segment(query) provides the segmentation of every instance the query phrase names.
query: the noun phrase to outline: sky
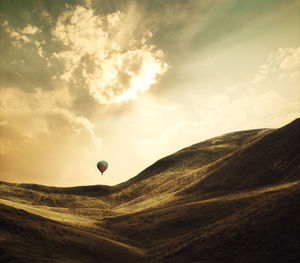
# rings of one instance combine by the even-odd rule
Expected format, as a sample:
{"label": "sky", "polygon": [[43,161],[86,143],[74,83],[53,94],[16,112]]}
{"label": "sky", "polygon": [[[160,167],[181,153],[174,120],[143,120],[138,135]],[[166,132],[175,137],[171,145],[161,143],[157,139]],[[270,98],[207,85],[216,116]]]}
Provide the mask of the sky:
{"label": "sky", "polygon": [[[57,186],[91,185],[95,184],[114,185],[133,177],[157,160],[195,143],[230,132],[258,128],[278,128],[300,116],[300,0],[266,0],[145,0],[141,1],[125,0],[41,0],[11,1],[0,0],[0,168],[0,180],[19,183],[32,183]],[[109,167],[102,177],[96,166],[99,160],[107,160]]]}

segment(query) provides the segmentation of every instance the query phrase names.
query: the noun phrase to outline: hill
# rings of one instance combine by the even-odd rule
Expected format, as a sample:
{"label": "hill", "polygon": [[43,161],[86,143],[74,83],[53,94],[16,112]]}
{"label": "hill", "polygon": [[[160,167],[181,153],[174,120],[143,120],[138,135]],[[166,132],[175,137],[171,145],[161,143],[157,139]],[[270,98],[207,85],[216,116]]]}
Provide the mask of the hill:
{"label": "hill", "polygon": [[0,261],[15,262],[65,262],[142,262],[296,262],[300,260],[300,229],[299,225],[300,211],[300,118],[277,130],[262,129],[229,133],[185,148],[156,162],[128,181],[112,187],[106,186],[83,186],[62,188],[28,184],[16,184],[0,182]]}

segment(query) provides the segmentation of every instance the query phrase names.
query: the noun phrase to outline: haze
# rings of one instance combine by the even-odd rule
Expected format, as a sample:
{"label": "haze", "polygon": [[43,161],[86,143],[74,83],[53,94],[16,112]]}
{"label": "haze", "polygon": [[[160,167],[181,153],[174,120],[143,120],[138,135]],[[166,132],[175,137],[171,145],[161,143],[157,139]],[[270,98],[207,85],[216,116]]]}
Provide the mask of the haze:
{"label": "haze", "polygon": [[[286,124],[300,115],[300,1],[267,0],[261,1],[226,0],[220,1],[196,0],[148,1],[9,1],[1,0],[0,127],[0,180],[12,182],[33,183],[60,186],[103,184],[113,185],[127,180],[158,159],[189,145],[227,132],[257,128],[276,128]],[[96,167],[97,162],[103,158],[110,164],[106,174],[102,177]]]}

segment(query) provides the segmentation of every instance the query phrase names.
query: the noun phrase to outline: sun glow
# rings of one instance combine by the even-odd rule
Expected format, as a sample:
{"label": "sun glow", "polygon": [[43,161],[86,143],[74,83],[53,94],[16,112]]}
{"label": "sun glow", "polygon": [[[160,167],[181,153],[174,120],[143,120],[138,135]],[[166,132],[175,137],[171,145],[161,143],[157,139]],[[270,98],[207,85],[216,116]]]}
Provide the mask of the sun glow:
{"label": "sun glow", "polygon": [[51,32],[55,39],[64,45],[65,50],[54,53],[55,58],[62,62],[65,66],[59,77],[67,83],[75,79],[80,79],[79,85],[73,87],[79,89],[83,87],[88,89],[90,95],[94,97],[100,104],[108,104],[137,98],[138,94],[147,90],[158,81],[158,77],[167,71],[168,66],[164,59],[164,52],[156,46],[150,43],[153,34],[147,30],[138,30],[139,27],[138,22],[127,22],[133,17],[136,13],[118,11],[114,13],[103,16],[96,15],[93,9],[78,6],[75,8],[69,8],[59,16],[55,25]]}
{"label": "sun glow", "polygon": [[116,102],[120,103],[120,102],[132,99],[138,98],[138,94],[146,91],[153,85],[157,82],[158,77],[166,72],[168,68],[168,63],[161,63],[161,61],[157,61],[152,54],[147,53],[143,55],[145,55],[145,59],[140,71],[136,75],[132,72],[128,72],[128,75],[132,77],[130,83],[130,88],[124,91],[124,93],[116,99]]}

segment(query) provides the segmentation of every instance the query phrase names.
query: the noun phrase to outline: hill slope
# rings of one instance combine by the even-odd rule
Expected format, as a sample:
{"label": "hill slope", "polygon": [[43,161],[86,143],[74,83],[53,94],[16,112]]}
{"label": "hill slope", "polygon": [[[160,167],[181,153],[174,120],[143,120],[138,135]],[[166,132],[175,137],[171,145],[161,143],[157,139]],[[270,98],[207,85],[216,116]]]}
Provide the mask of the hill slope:
{"label": "hill slope", "polygon": [[194,192],[206,195],[213,192],[224,192],[244,189],[290,181],[300,180],[300,119],[297,119],[291,123],[270,133],[259,140],[253,142],[228,155],[209,166],[206,172],[205,176],[191,186],[183,190],[182,194]]}
{"label": "hill slope", "polygon": [[210,139],[183,149],[171,155],[159,160],[136,176],[124,183],[118,185],[114,188],[114,192],[111,196],[122,203],[130,202],[132,204],[151,200],[151,205],[158,200],[161,201],[172,197],[172,195],[186,186],[194,182],[203,175],[198,171],[233,152],[271,132],[271,130],[265,129],[261,130],[254,130],[231,133]]}
{"label": "hill slope", "polygon": [[94,230],[80,228],[59,223],[55,221],[31,214],[23,210],[19,210],[8,206],[0,205],[1,212],[0,223],[1,226],[0,231],[1,244],[0,249],[0,261],[3,262],[88,262],[99,262],[99,258],[105,262],[131,262],[142,260],[143,251],[132,246],[112,240],[99,234]]}
{"label": "hill slope", "polygon": [[25,262],[30,258],[34,262],[99,262],[99,258],[107,262],[264,262],[297,262],[300,258],[300,230],[298,222],[300,217],[300,140],[300,118],[277,130],[263,129],[231,133],[202,142],[183,149],[158,161],[127,182],[112,187],[104,186],[95,186],[63,188],[23,184],[0,183],[0,261]]}

